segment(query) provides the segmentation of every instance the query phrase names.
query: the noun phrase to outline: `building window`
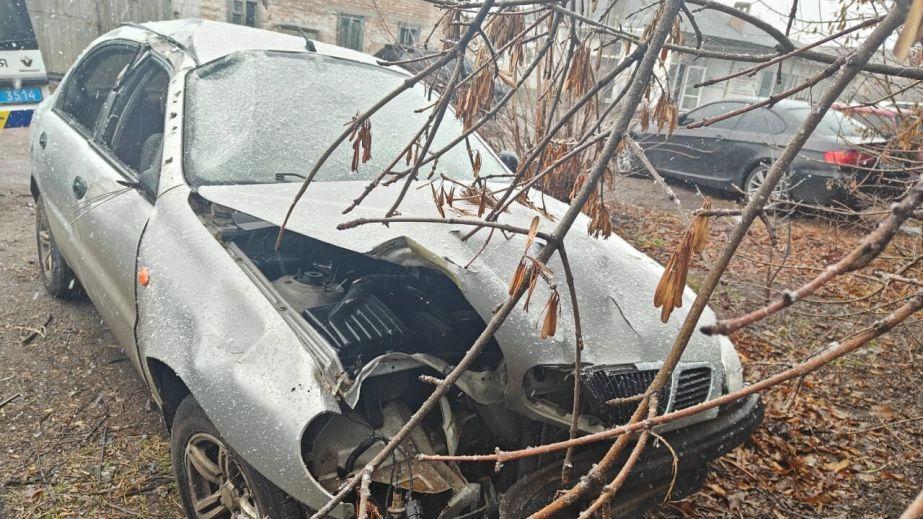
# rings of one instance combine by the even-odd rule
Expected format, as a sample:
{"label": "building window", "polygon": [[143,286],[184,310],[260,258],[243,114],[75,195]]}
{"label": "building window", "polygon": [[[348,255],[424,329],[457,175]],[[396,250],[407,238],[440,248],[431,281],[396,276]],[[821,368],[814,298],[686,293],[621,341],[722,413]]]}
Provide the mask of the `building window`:
{"label": "building window", "polygon": [[402,24],[399,26],[398,43],[408,45],[414,45],[420,40],[420,28],[416,26],[406,25]]}
{"label": "building window", "polygon": [[337,41],[337,45],[359,51],[363,51],[364,21],[364,16],[348,15],[339,14]]}
{"label": "building window", "polygon": [[[786,73],[782,73],[780,82],[776,83],[776,72],[767,70],[761,73],[760,78],[760,85],[758,95],[760,97],[768,97],[796,87],[806,81],[806,77],[796,74]],[[796,93],[791,97],[795,99],[806,100],[810,98],[811,89],[809,88]]]}
{"label": "building window", "polygon": [[229,8],[229,20],[231,23],[253,27],[257,27],[257,6],[258,0],[231,0]]}
{"label": "building window", "polygon": [[700,103],[702,90],[694,86],[705,80],[706,74],[706,68],[701,66],[696,66],[681,64],[671,64],[669,70],[669,78],[673,97],[677,102],[679,110],[690,110],[697,107]]}

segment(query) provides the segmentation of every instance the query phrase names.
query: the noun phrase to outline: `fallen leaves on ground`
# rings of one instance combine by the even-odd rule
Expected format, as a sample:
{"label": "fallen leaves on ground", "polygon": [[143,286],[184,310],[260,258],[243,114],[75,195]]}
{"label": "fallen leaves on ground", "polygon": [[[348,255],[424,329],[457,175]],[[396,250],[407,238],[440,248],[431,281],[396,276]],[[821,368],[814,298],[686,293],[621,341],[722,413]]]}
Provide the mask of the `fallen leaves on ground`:
{"label": "fallen leaves on ground", "polygon": [[[923,395],[920,384],[923,365],[919,318],[913,322],[801,380],[782,385],[763,395],[767,407],[764,422],[748,442],[714,463],[703,490],[686,499],[659,507],[647,515],[654,518],[757,517],[898,517],[923,485]],[[892,248],[866,268],[834,282],[807,300],[776,316],[731,336],[743,358],[747,382],[760,380],[814,354],[830,343],[856,332],[895,308],[888,302],[897,301],[911,290],[894,282],[882,290],[875,271],[894,271],[923,252],[923,243],[916,237],[897,237]],[[831,222],[808,216],[795,216],[777,224],[778,243],[773,251],[764,227],[754,223],[710,303],[720,318],[736,316],[767,303],[767,278],[774,278],[769,295],[777,299],[784,289],[800,285],[848,251],[862,235],[854,222]],[[682,222],[674,214],[612,204],[615,232],[664,265],[684,232]],[[721,217],[712,224],[705,253],[692,259],[688,283],[696,290],[725,242],[736,220]],[[923,267],[916,262],[902,275],[923,278]]]}

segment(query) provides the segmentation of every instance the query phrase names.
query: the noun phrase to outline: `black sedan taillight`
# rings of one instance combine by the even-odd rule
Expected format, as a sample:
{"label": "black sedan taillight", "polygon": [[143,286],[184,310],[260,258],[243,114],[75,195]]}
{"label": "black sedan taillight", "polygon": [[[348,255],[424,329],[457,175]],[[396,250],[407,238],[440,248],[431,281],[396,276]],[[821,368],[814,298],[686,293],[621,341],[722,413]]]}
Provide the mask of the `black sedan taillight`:
{"label": "black sedan taillight", "polygon": [[870,161],[874,160],[874,156],[870,154],[857,150],[849,149],[844,150],[835,150],[824,152],[824,161],[839,166],[866,166]]}

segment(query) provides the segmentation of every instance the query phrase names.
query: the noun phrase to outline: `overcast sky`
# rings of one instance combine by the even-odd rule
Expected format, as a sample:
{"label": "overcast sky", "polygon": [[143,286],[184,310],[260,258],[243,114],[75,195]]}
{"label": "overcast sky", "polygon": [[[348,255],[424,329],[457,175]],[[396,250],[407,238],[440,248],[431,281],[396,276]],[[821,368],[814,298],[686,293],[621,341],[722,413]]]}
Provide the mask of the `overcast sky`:
{"label": "overcast sky", "polygon": [[[793,37],[803,42],[809,42],[815,40],[820,36],[829,34],[839,29],[831,31],[828,23],[818,23],[838,20],[841,6],[844,2],[847,6],[847,21],[850,26],[856,19],[864,19],[879,14],[884,14],[881,1],[871,2],[878,5],[874,6],[868,4],[860,6],[856,0],[798,0],[798,10],[792,32]],[[784,32],[787,22],[792,0],[750,0],[751,6],[751,13],[772,24]],[[740,0],[717,0],[723,3],[733,5]]]}

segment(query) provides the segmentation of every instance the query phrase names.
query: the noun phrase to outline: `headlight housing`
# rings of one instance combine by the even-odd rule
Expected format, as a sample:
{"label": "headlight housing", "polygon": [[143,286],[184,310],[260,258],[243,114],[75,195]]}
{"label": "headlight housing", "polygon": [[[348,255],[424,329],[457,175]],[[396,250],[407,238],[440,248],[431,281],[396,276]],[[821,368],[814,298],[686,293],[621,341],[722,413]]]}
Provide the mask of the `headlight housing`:
{"label": "headlight housing", "polygon": [[725,373],[725,384],[728,392],[735,392],[743,387],[743,370],[739,355],[736,350],[732,342],[726,337],[722,335],[718,337],[720,348],[721,360]]}

